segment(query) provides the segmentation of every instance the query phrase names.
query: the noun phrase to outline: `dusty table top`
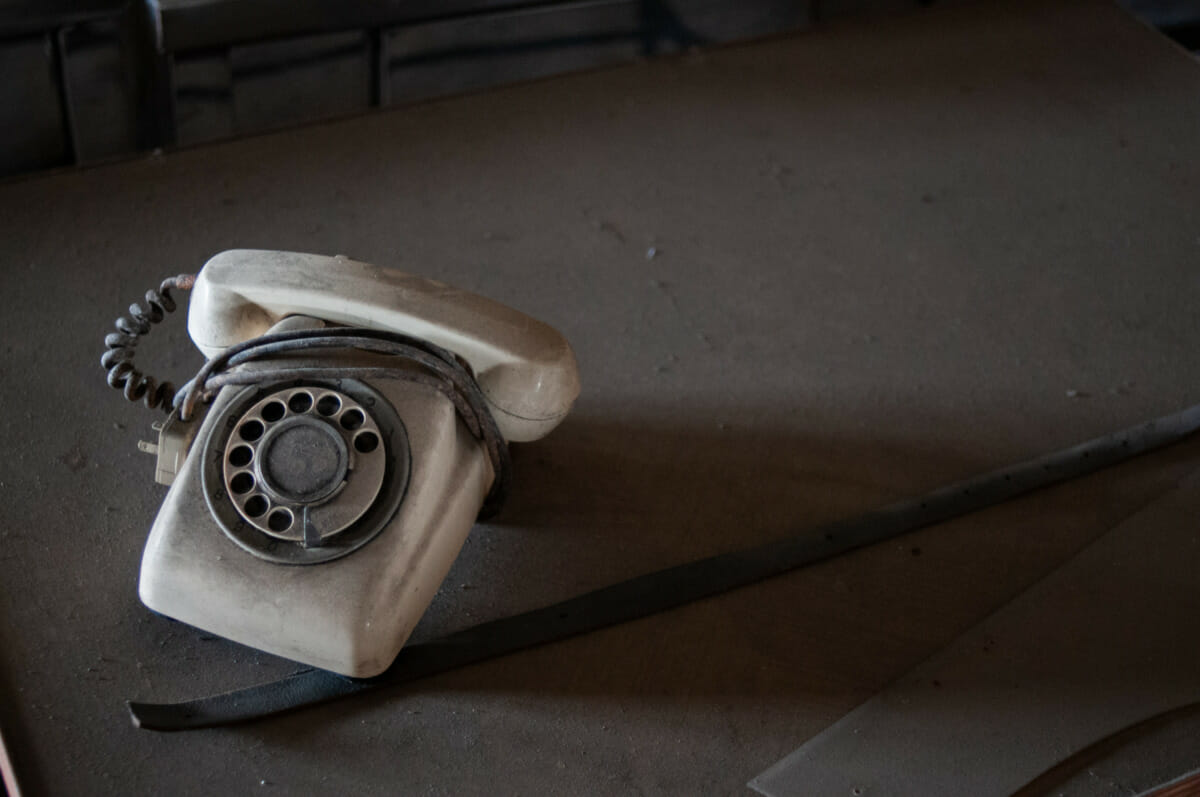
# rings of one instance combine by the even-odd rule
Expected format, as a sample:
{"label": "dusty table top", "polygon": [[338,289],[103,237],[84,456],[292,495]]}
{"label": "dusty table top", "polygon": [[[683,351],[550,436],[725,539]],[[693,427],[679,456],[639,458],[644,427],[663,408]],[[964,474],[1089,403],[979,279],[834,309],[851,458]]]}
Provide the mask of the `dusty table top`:
{"label": "dusty table top", "polygon": [[[671,613],[380,693],[242,727],[165,736],[129,727],[124,698],[180,699],[265,680],[296,667],[148,613],[135,595],[141,547],[165,490],[152,482],[153,460],[135,451],[155,417],[106,388],[98,361],[111,320],[163,276],[195,269],[214,252],[239,246],[339,253],[424,274],[498,299],[558,326],[575,345],[586,387],[572,417],[548,439],[517,450],[513,497],[497,522],[477,527],[417,634],[425,638],[681,561],[771,538],[1197,402],[1200,281],[1200,70],[1187,55],[1105,2],[953,7],[452,99],[325,125],[0,186],[5,381],[0,386],[0,722],[30,793],[341,793],[741,793],[746,782],[1172,484],[1200,449],[1191,444],[968,518]],[[155,329],[142,357],[154,373],[185,379],[200,362],[178,317]]]}

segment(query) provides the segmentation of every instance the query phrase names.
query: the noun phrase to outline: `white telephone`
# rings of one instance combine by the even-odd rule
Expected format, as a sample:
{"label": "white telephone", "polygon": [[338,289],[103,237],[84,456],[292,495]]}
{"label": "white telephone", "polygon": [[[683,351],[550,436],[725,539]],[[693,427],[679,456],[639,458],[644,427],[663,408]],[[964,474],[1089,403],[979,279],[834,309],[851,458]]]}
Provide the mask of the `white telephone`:
{"label": "white telephone", "polygon": [[[340,257],[235,249],[210,259],[195,278],[188,316],[189,334],[209,361],[193,381],[181,389],[157,443],[159,481],[172,484],[145,546],[139,588],[142,601],[155,611],[247,645],[348,676],[371,677],[387,669],[434,596],[481,509],[501,496],[507,477],[507,442],[542,438],[565,417],[580,389],[574,353],[557,330],[500,304],[426,279]],[[150,404],[170,403],[174,390],[134,371],[131,360],[135,339],[174,306],[167,290],[148,294],[146,307],[106,340],[109,383]],[[163,286],[188,287],[185,278]]]}

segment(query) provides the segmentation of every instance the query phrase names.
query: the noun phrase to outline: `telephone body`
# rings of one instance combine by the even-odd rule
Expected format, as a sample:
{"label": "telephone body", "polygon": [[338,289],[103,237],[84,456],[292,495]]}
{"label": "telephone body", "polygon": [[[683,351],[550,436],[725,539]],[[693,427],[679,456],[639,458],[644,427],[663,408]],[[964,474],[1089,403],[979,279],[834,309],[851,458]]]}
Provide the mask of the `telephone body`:
{"label": "telephone body", "polygon": [[[376,377],[388,354],[348,347],[284,352],[235,367],[242,377],[262,371],[266,380],[224,384],[203,414],[182,423],[174,413],[159,437],[160,479],[172,484],[149,535],[142,562],[138,594],[149,609],[213,633],[268,652],[348,676],[371,677],[388,668],[440,586],[498,476],[494,462],[448,397],[424,379]],[[267,333],[347,327],[394,331],[441,346],[466,363],[504,442],[534,440],[548,433],[565,417],[580,389],[572,348],[555,329],[498,303],[427,279],[335,256],[234,249],[212,257],[197,275],[188,312],[189,335],[210,359]]]}

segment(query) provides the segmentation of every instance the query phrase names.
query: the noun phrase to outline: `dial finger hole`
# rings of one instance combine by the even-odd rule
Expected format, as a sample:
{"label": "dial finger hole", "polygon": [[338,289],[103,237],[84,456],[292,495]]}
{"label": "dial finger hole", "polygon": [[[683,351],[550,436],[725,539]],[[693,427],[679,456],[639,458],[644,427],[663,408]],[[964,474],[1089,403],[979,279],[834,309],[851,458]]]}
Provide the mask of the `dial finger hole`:
{"label": "dial finger hole", "polygon": [[342,402],[337,396],[330,394],[325,394],[317,401],[317,410],[320,415],[327,417],[335,415],[341,408]]}
{"label": "dial finger hole", "polygon": [[245,467],[253,460],[253,449],[245,445],[239,445],[230,450],[228,457],[229,463],[235,467]]}
{"label": "dial finger hole", "polygon": [[291,396],[288,402],[288,406],[292,412],[299,414],[307,412],[313,406],[313,398],[308,392],[297,392]]}
{"label": "dial finger hole", "polygon": [[239,436],[245,441],[252,442],[260,438],[264,431],[264,425],[260,422],[256,420],[250,420],[243,424],[239,429]]}
{"label": "dial finger hole", "polygon": [[293,515],[289,510],[280,508],[274,511],[269,515],[267,523],[269,528],[273,531],[282,532],[290,528],[293,522]]}
{"label": "dial finger hole", "polygon": [[285,409],[283,403],[279,401],[271,401],[262,407],[261,412],[262,418],[268,422],[274,422],[279,420],[285,415]]}
{"label": "dial finger hole", "polygon": [[230,487],[233,492],[240,495],[250,492],[255,487],[255,480],[252,474],[246,471],[242,471],[234,475],[230,482]]}
{"label": "dial finger hole", "polygon": [[264,496],[256,494],[247,499],[244,506],[244,511],[248,516],[256,518],[265,514],[270,505]]}
{"label": "dial finger hole", "polygon": [[342,427],[348,430],[354,430],[359,428],[365,423],[365,417],[363,412],[358,409],[351,409],[344,412],[340,419],[340,423]]}
{"label": "dial finger hole", "polygon": [[354,441],[354,446],[357,451],[361,453],[368,453],[374,451],[379,445],[379,437],[374,432],[368,431],[362,431],[355,436]]}

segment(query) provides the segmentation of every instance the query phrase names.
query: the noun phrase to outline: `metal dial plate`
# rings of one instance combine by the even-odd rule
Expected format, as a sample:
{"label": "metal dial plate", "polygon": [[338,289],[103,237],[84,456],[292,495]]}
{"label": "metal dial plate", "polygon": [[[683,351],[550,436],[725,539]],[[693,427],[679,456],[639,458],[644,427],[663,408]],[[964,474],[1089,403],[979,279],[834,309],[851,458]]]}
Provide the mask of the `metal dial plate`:
{"label": "metal dial plate", "polygon": [[205,445],[204,486],[210,508],[229,538],[258,556],[282,563],[303,564],[332,560],[360,547],[381,531],[398,507],[407,484],[410,463],[407,436],[393,409],[378,393],[357,380],[338,380],[328,383],[278,383],[246,389],[219,411]]}
{"label": "metal dial plate", "polygon": [[314,547],[350,526],[368,510],[382,486],[386,456],[378,427],[370,414],[350,396],[329,388],[295,387],[273,392],[257,402],[241,416],[226,447],[223,474],[228,493],[244,520],[268,535]]}

